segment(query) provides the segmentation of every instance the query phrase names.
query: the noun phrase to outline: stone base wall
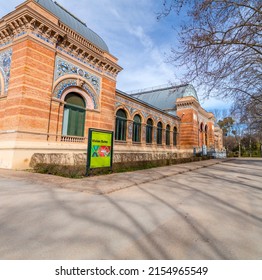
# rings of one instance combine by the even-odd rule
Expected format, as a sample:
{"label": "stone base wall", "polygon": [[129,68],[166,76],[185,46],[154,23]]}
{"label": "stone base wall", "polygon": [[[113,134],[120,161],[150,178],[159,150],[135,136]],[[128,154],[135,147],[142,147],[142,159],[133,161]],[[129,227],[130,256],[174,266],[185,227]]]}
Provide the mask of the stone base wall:
{"label": "stone base wall", "polygon": [[[53,162],[59,164],[74,164],[74,162],[80,162],[81,155],[86,151],[86,145],[77,143],[73,144],[68,143],[55,143],[36,141],[32,142],[20,141],[0,141],[0,168],[24,170],[32,167],[30,162],[34,163],[37,159],[37,162]],[[36,157],[35,155],[40,155]]]}
{"label": "stone base wall", "polygon": [[[32,168],[38,163],[49,163],[61,165],[86,165],[86,158],[87,144],[71,143],[33,141],[35,142],[19,141],[6,141],[4,142],[0,142],[0,168],[13,169],[20,169],[20,170]],[[113,163],[138,162],[169,160],[192,157],[193,152],[191,149],[187,150],[170,147],[159,147],[153,146],[147,147],[119,145],[114,145],[114,154]]]}
{"label": "stone base wall", "polygon": [[[55,164],[60,165],[85,165],[86,161],[87,153],[35,153],[32,157],[30,163],[30,167],[34,167],[37,163]],[[187,158],[192,156],[192,153],[153,153],[155,154],[147,153],[131,153],[128,152],[124,153],[114,153],[113,163],[139,162],[155,161],[164,160],[168,160],[182,158]]]}
{"label": "stone base wall", "polygon": [[166,160],[181,158],[191,157],[192,153],[169,152],[159,152],[149,153],[143,152],[137,153],[123,152],[121,153],[116,153],[115,152],[113,161],[114,163],[129,162],[140,162],[151,161]]}
{"label": "stone base wall", "polygon": [[45,153],[34,153],[32,157],[30,163],[30,167],[34,167],[36,164],[41,163],[51,164],[64,165],[85,165],[86,163],[86,158],[87,154],[85,153]]}

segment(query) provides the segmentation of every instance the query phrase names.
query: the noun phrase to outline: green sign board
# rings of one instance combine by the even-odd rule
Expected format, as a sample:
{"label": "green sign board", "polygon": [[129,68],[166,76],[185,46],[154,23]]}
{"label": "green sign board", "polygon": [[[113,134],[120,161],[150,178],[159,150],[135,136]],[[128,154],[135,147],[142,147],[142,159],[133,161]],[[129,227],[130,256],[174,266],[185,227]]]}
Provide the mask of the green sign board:
{"label": "green sign board", "polygon": [[97,168],[108,167],[112,167],[113,145],[113,132],[111,131],[107,131],[89,128],[88,147],[87,168],[87,172],[88,174],[88,170]]}

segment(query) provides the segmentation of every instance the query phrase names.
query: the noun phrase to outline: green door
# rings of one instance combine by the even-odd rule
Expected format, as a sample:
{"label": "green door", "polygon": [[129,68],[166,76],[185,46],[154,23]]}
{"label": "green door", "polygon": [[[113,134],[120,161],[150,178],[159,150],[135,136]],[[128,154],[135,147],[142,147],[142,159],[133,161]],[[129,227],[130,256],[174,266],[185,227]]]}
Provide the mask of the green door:
{"label": "green door", "polygon": [[64,117],[63,130],[63,134],[75,136],[84,136],[84,132],[85,114],[85,110],[76,107],[71,105],[65,105],[65,112],[68,112],[65,114],[68,114],[67,121]]}
{"label": "green door", "polygon": [[74,92],[70,92],[65,98],[65,102],[66,102],[64,109],[62,135],[77,136],[83,137],[84,135],[85,119],[85,101],[82,96]]}

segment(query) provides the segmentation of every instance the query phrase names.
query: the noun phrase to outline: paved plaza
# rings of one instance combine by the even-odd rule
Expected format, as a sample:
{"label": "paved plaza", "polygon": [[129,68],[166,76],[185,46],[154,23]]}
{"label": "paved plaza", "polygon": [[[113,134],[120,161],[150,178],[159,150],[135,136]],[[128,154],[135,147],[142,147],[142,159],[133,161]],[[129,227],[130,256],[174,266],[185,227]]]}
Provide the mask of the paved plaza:
{"label": "paved plaza", "polygon": [[125,173],[113,174],[81,179],[71,179],[20,171],[0,170],[0,259],[258,259],[262,259],[262,159],[232,159],[224,161],[220,160],[211,160],[170,166]]}

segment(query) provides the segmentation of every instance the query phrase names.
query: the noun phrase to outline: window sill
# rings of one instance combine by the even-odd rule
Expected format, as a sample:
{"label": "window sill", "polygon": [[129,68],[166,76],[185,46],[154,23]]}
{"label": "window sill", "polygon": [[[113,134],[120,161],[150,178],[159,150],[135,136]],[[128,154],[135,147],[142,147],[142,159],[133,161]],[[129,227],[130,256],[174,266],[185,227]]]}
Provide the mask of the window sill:
{"label": "window sill", "polygon": [[127,141],[123,140],[115,140],[114,139],[115,143],[120,144],[127,144]]}
{"label": "window sill", "polygon": [[0,100],[6,99],[7,97],[7,95],[0,95]]}

